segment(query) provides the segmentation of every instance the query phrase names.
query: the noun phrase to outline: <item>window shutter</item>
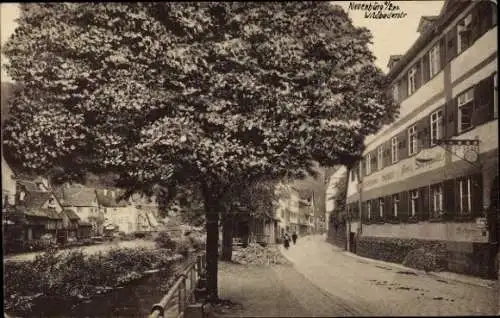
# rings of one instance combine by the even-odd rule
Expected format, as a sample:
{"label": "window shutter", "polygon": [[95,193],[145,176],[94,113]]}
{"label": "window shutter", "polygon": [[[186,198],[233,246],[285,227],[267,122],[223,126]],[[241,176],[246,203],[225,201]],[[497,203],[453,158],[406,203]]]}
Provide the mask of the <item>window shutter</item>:
{"label": "window shutter", "polygon": [[440,48],[440,65],[443,69],[447,62],[446,58],[447,46],[446,37],[444,36],[439,40]]}
{"label": "window shutter", "polygon": [[399,194],[399,209],[398,214],[400,219],[406,220],[410,214],[409,211],[409,199],[408,192],[406,191],[404,191]]}
{"label": "window shutter", "polygon": [[455,179],[451,179],[449,180],[444,181],[443,188],[443,197],[444,195],[443,201],[444,209],[447,213],[449,215],[454,215],[456,210],[455,195]]}
{"label": "window shutter", "polygon": [[398,152],[399,160],[402,160],[408,157],[408,152],[407,148],[408,142],[407,129],[404,129],[398,136]]}
{"label": "window shutter", "polygon": [[416,64],[416,68],[415,83],[415,87],[417,91],[422,85],[422,64],[420,59]]}
{"label": "window shutter", "polygon": [[428,52],[423,56],[422,63],[423,70],[422,71],[423,82],[422,85],[426,83],[426,82],[430,80],[430,53]]}
{"label": "window shutter", "polygon": [[446,61],[448,62],[452,59],[457,55],[457,28],[455,25],[446,35],[446,40],[447,44],[446,45]]}
{"label": "window shutter", "polygon": [[455,135],[456,135],[457,131],[458,109],[457,98],[453,98],[453,99],[448,101],[445,105],[444,119],[445,134],[446,138],[449,138]]}
{"label": "window shutter", "polygon": [[377,171],[377,151],[375,148],[375,150],[371,152],[371,168],[372,172]]}
{"label": "window shutter", "polygon": [[479,13],[481,9],[480,3],[471,10],[471,45],[479,38],[480,34],[480,21]]}
{"label": "window shutter", "polygon": [[405,72],[400,81],[400,85],[401,89],[400,92],[402,96],[401,100],[406,99],[404,98],[408,97],[408,76]]}
{"label": "window shutter", "polygon": [[376,219],[380,219],[379,205],[379,201],[378,198],[372,201],[372,213],[371,213],[373,218]]}
{"label": "window shutter", "polygon": [[423,127],[422,134],[421,144],[423,149],[429,148],[430,146],[430,140],[431,136],[430,129],[430,121],[429,117],[426,117],[425,120]]}
{"label": "window shutter", "polygon": [[383,160],[384,166],[384,167],[389,166],[392,164],[392,150],[391,139],[389,139],[389,141],[384,144]]}
{"label": "window shutter", "polygon": [[477,6],[478,8],[478,15],[479,33],[478,37],[480,37],[485,33],[493,26],[494,21],[494,15],[496,14],[497,8],[491,1],[480,1]]}
{"label": "window shutter", "polygon": [[430,204],[429,199],[429,187],[421,187],[419,191],[419,198],[420,196],[418,211],[422,220],[426,220],[429,219]]}
{"label": "window shutter", "polygon": [[478,83],[477,88],[474,92],[474,105],[473,122],[476,126],[487,122],[494,119],[494,75],[492,75]]}
{"label": "window shutter", "polygon": [[425,130],[429,127],[429,117],[425,117],[421,119],[416,123],[417,136],[418,140],[418,149],[423,149],[428,147],[429,142],[425,140],[427,138]]}
{"label": "window shutter", "polygon": [[384,218],[390,218],[394,215],[392,203],[392,196],[386,196],[384,199]]}
{"label": "window shutter", "polygon": [[472,205],[472,215],[478,217],[483,215],[483,204],[482,181],[482,174],[480,173],[476,173],[478,174],[473,175],[471,179],[471,189],[472,199],[471,197]]}

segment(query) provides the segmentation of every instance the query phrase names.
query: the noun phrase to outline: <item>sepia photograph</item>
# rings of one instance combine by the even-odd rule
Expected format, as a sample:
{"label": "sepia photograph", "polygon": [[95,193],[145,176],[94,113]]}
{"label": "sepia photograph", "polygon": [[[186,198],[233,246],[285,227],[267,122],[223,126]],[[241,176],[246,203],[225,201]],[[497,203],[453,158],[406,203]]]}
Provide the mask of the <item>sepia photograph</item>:
{"label": "sepia photograph", "polygon": [[0,3],[3,305],[3,317],[91,318],[114,317],[171,318],[297,317],[500,316],[500,248],[497,0],[377,1],[64,2]]}

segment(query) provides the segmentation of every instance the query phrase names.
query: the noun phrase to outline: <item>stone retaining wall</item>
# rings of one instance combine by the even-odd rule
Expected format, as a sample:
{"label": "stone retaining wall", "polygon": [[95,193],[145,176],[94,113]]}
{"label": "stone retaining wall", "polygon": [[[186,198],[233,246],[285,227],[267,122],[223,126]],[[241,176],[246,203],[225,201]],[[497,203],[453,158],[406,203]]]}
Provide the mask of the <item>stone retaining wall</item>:
{"label": "stone retaining wall", "polygon": [[455,242],[409,239],[370,237],[363,236],[358,238],[356,247],[358,255],[389,262],[400,263],[409,263],[405,266],[414,267],[406,256],[413,257],[419,253],[433,259],[432,263],[435,268],[426,268],[426,270],[434,271],[438,271],[442,270],[485,278],[496,278],[496,271],[494,259],[496,255],[496,247],[488,243]]}

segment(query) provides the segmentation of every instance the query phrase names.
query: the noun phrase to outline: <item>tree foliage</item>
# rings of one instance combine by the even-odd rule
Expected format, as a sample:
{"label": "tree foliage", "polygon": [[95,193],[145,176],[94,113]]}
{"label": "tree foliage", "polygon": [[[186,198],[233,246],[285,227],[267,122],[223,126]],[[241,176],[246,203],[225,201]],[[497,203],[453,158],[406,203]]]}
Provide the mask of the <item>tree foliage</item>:
{"label": "tree foliage", "polygon": [[[7,73],[23,86],[12,99],[12,116],[4,128],[4,142],[9,161],[31,171],[44,172],[53,167],[63,170],[66,178],[77,179],[88,173],[114,172],[119,174],[119,185],[133,191],[151,192],[156,189],[172,193],[180,187],[200,188],[208,214],[222,208],[221,199],[236,184],[258,180],[262,177],[302,176],[313,159],[323,165],[346,164],[361,155],[365,136],[375,132],[396,114],[395,106],[385,93],[387,84],[381,71],[373,65],[374,57],[368,46],[372,36],[367,29],[355,27],[343,9],[326,2],[287,2],[283,3],[223,2],[157,3],[23,3],[18,26],[2,51],[9,59]],[[207,249],[218,239],[208,230]]]}
{"label": "tree foliage", "polygon": [[3,50],[10,62],[7,69],[12,78],[25,86],[13,100],[13,117],[5,130],[5,142],[13,161],[40,172],[54,165],[64,167],[74,178],[82,171],[118,171],[129,185],[147,186],[172,180],[193,181],[212,179],[228,181],[236,175],[248,176],[302,169],[309,160],[316,159],[322,163],[337,163],[360,153],[364,136],[377,130],[385,119],[394,114],[393,107],[384,94],[385,84],[382,74],[373,64],[374,58],[367,45],[371,38],[368,30],[354,27],[343,10],[325,3],[298,3],[134,3],[92,4],[60,3],[23,5],[19,26]]}

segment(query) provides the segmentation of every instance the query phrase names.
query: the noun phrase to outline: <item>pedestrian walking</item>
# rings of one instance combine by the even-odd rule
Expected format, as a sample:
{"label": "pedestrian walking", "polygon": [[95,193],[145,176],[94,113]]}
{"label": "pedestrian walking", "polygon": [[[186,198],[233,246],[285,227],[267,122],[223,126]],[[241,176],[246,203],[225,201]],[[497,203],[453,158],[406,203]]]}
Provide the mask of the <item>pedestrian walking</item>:
{"label": "pedestrian walking", "polygon": [[292,237],[293,244],[295,245],[297,240],[298,236],[296,232],[293,232]]}
{"label": "pedestrian walking", "polygon": [[284,245],[285,249],[288,249],[290,245],[289,242],[290,244],[290,238],[288,234],[289,233],[285,233],[284,238]]}

